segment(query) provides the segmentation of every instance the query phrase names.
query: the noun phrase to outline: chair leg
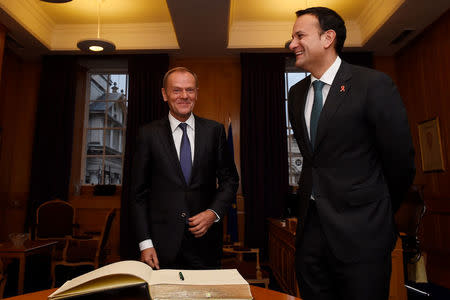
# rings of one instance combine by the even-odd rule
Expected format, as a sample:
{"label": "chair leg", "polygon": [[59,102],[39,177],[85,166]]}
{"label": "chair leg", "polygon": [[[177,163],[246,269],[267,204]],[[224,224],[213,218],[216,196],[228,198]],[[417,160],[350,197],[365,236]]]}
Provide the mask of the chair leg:
{"label": "chair leg", "polygon": [[56,279],[55,276],[55,271],[56,265],[53,261],[51,264],[51,275],[52,283],[51,287],[54,288],[55,288]]}

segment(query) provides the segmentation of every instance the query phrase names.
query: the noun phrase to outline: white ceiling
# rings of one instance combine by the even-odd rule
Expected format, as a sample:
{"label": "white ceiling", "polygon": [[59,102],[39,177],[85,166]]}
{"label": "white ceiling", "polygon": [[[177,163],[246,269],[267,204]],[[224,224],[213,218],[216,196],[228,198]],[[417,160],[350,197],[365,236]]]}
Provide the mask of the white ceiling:
{"label": "white ceiling", "polygon": [[[115,42],[118,53],[143,52],[169,52],[189,56],[219,56],[245,51],[285,51],[284,44],[290,37],[296,10],[311,6],[327,6],[337,11],[345,20],[348,33],[345,48],[351,50],[373,51],[379,55],[391,55],[450,8],[450,0],[240,0],[100,0],[100,37]],[[76,46],[78,40],[97,37],[97,0],[76,0],[61,4],[48,3],[37,0],[0,0],[0,21],[9,31],[10,47],[20,54],[44,53],[49,51],[75,53],[79,51]],[[406,28],[414,31],[401,43],[392,46],[391,42]]]}

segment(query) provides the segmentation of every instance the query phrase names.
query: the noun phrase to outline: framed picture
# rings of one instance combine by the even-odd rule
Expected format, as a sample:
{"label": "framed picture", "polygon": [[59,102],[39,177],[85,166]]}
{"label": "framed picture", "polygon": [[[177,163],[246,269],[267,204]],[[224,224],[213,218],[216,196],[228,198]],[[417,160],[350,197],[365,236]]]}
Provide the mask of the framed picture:
{"label": "framed picture", "polygon": [[428,120],[422,122],[418,124],[418,131],[421,154],[422,168],[424,172],[441,171],[445,171],[444,163],[439,124],[439,118],[435,116],[435,118]]}

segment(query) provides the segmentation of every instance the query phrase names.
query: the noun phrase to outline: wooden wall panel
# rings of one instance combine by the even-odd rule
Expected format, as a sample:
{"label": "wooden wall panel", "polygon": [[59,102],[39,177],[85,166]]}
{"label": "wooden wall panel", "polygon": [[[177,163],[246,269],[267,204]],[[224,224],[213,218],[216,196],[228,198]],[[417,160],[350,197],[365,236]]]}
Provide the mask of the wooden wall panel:
{"label": "wooden wall panel", "polygon": [[382,57],[378,56],[374,56],[374,67],[375,69],[383,72],[390,76],[394,82],[394,83],[398,85],[398,79],[395,66],[395,58],[392,56],[388,56]]}
{"label": "wooden wall panel", "polygon": [[[427,261],[428,279],[432,282],[440,284],[450,288],[450,174],[449,170],[450,156],[450,93],[449,89],[450,77],[450,39],[446,38],[450,29],[450,9],[420,35],[395,56],[395,62],[398,86],[407,110],[416,152],[416,161],[417,171],[415,183],[424,185],[424,196],[428,211],[423,224],[423,247],[428,254]],[[421,164],[421,154],[419,145],[417,123],[439,116],[443,151],[446,170],[442,172],[424,173]]]}
{"label": "wooden wall panel", "polygon": [[3,62],[3,73],[0,90],[0,122],[2,130],[0,160],[1,175],[0,180],[1,201],[0,210],[0,240],[6,239],[9,232],[22,232],[24,228],[26,207],[29,190],[29,180],[31,168],[32,150],[34,134],[35,119],[41,68],[41,64],[24,62],[9,51],[5,51],[5,56]]}
{"label": "wooden wall panel", "polygon": [[2,69],[4,54],[5,43],[6,37],[6,32],[7,32],[6,28],[2,25],[0,23],[0,83],[1,81]]}
{"label": "wooden wall panel", "polygon": [[240,108],[241,86],[241,70],[239,57],[201,58],[185,58],[171,57],[170,63],[171,67],[185,66],[195,72],[199,79],[199,96],[193,112],[201,117],[215,120],[224,124],[227,131],[228,127],[228,119],[230,116],[232,124],[235,160],[238,171],[240,175]]}

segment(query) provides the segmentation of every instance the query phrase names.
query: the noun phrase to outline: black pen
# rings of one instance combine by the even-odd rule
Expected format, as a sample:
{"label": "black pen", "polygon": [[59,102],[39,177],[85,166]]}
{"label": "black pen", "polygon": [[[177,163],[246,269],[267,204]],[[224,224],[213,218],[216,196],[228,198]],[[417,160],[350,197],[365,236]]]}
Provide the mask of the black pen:
{"label": "black pen", "polygon": [[183,272],[179,272],[179,278],[183,281],[184,281],[184,277],[182,273]]}

